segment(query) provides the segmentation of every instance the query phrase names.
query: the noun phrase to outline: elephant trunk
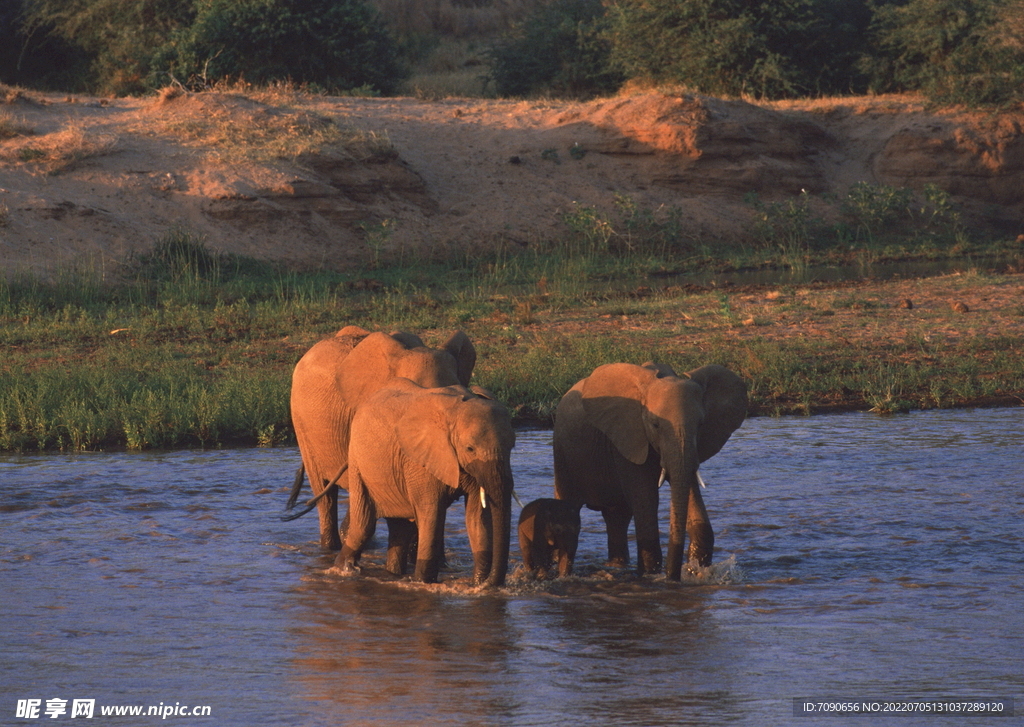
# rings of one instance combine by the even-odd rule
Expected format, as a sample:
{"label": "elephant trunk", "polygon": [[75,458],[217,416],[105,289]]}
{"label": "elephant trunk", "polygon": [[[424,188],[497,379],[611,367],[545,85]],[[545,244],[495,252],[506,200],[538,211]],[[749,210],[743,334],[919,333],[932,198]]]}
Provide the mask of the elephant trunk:
{"label": "elephant trunk", "polygon": [[507,573],[509,556],[511,529],[511,504],[513,488],[513,480],[510,463],[505,462],[500,465],[501,470],[500,485],[493,497],[488,499],[491,506],[492,540],[492,558],[491,565],[486,582],[487,586],[495,587],[504,585]]}
{"label": "elephant trunk", "polygon": [[[710,564],[713,551],[714,537],[700,491],[697,470],[699,464],[695,445],[690,447],[680,456],[663,460],[671,487],[671,501],[669,539],[666,562],[666,574],[669,579],[678,581],[681,577],[682,567],[686,561],[695,561],[704,567]],[[690,539],[689,554],[685,550],[685,540],[688,534]]]}
{"label": "elephant trunk", "polygon": [[680,580],[684,557],[686,516],[688,505],[688,480],[680,464],[679,469],[667,468],[671,494],[670,509],[669,537],[665,564],[667,577],[672,580]]}
{"label": "elephant trunk", "polygon": [[491,462],[470,469],[469,474],[476,485],[468,488],[466,506],[467,526],[474,557],[474,579],[476,583],[491,586],[503,585],[507,574],[511,527],[512,474],[509,463]]}

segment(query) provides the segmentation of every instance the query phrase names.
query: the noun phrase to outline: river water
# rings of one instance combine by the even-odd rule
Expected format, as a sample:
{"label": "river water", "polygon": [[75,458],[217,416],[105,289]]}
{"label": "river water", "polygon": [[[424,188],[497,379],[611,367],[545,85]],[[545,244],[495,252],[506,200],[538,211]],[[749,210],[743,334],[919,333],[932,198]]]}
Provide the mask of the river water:
{"label": "river water", "polygon": [[[576,578],[536,585],[514,572],[506,589],[482,593],[467,584],[469,559],[460,503],[448,511],[449,568],[438,586],[389,581],[381,573],[382,552],[369,552],[362,575],[335,574],[315,543],[317,523],[312,515],[288,524],[278,519],[298,457],[294,449],[0,456],[0,725],[66,721],[92,699],[93,724],[340,725],[559,725],[1018,724],[1024,703],[1024,409],[921,412],[885,418],[869,414],[750,419],[701,471],[710,486],[705,497],[718,540],[714,566],[680,584],[605,568],[602,520],[586,509]],[[1005,718],[967,714],[804,715],[802,704],[919,704],[939,700],[998,702]],[[552,494],[550,431],[522,431],[513,458],[517,490],[522,501]],[[103,717],[100,710],[134,706],[171,716]]]}

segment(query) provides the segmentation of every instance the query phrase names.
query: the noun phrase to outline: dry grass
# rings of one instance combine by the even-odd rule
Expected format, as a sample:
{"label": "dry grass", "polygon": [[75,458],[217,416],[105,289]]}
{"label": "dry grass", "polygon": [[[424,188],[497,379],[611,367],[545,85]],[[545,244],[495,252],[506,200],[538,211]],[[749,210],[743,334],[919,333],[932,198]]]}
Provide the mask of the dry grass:
{"label": "dry grass", "polygon": [[0,83],[0,104],[16,104],[20,103],[27,104],[37,104],[38,102],[30,97],[25,89]]}
{"label": "dry grass", "polygon": [[796,111],[823,114],[843,111],[854,115],[869,114],[894,114],[923,112],[927,104],[926,99],[919,94],[909,93],[905,94],[895,94],[788,99],[770,101],[766,100],[743,99],[753,104],[778,111]]}
{"label": "dry grass", "polygon": [[331,117],[294,107],[309,100],[310,95],[290,84],[279,84],[259,89],[246,88],[243,95],[236,92],[211,91],[198,94],[161,94],[154,107],[168,107],[168,116],[163,129],[193,145],[209,149],[221,160],[231,162],[243,161],[262,162],[278,159],[297,160],[303,157],[322,155],[347,157],[359,160],[389,158],[395,155],[393,144],[385,132],[365,131],[338,124]]}
{"label": "dry grass", "polygon": [[450,98],[495,98],[493,88],[489,89],[484,78],[485,74],[479,67],[432,73],[416,73],[401,85],[399,90],[403,94],[426,100],[438,100]]}
{"label": "dry grass", "polygon": [[31,165],[46,174],[57,174],[71,170],[85,160],[114,152],[117,146],[117,137],[110,134],[90,132],[79,121],[70,121],[66,127],[52,133],[36,136],[32,136],[24,134],[11,138],[0,147],[0,158],[11,163]]}
{"label": "dry grass", "polygon": [[0,141],[14,138],[22,136],[29,136],[34,134],[34,129],[7,111],[0,110]]}

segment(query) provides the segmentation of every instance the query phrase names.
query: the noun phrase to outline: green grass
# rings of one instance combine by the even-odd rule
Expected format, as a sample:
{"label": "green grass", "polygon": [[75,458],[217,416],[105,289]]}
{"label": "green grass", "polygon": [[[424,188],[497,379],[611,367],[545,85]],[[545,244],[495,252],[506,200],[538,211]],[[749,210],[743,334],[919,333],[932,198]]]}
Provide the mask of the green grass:
{"label": "green grass", "polygon": [[[561,395],[596,366],[611,361],[667,360],[682,371],[714,361],[731,367],[750,382],[752,403],[760,413],[790,413],[849,407],[893,413],[911,408],[952,406],[1024,391],[1024,336],[1009,334],[998,342],[964,334],[953,347],[939,348],[918,335],[868,348],[834,339],[808,338],[780,342],[753,338],[738,342],[727,333],[743,324],[742,301],[729,291],[690,291],[678,287],[652,288],[651,272],[724,266],[724,258],[700,258],[691,242],[675,240],[662,222],[635,219],[627,241],[617,230],[608,235],[600,216],[588,211],[575,217],[575,236],[564,242],[449,261],[421,260],[400,265],[384,260],[359,271],[294,273],[252,260],[216,255],[185,230],[172,230],[149,254],[129,261],[113,283],[106,272],[65,271],[49,281],[23,276],[0,280],[0,344],[7,354],[0,366],[0,450],[81,450],[264,445],[293,442],[287,407],[291,370],[312,343],[350,323],[372,330],[411,329],[435,345],[455,327],[467,331],[479,349],[474,381],[494,391],[520,418],[548,421]],[[791,303],[778,308],[783,313],[827,318],[854,312],[869,325],[884,309],[878,301],[846,293],[833,295],[827,308]],[[634,319],[646,325],[602,328],[599,334],[587,333],[588,322]],[[578,323],[561,329],[546,324],[559,317]]]}

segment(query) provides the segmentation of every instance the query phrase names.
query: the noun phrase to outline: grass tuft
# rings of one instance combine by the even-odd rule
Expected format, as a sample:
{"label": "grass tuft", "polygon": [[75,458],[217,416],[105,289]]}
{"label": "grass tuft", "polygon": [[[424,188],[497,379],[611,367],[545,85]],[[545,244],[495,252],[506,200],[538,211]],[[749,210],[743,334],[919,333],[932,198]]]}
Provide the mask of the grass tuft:
{"label": "grass tuft", "polygon": [[[365,229],[370,243],[379,237],[380,249],[365,269],[342,273],[322,271],[300,273],[250,259],[222,255],[184,227],[171,230],[113,276],[83,269],[63,271],[50,281],[23,275],[0,279],[0,342],[7,354],[0,366],[0,450],[201,447],[232,445],[272,446],[293,441],[288,412],[290,378],[295,362],[314,342],[351,323],[372,330],[411,330],[435,346],[453,329],[465,329],[479,349],[474,381],[496,393],[523,420],[549,422],[561,394],[598,365],[612,361],[661,361],[683,372],[710,362],[729,366],[749,382],[753,408],[760,413],[804,413],[847,408],[893,413],[911,408],[947,407],[1024,396],[1024,336],[1017,332],[1020,310],[1011,305],[1001,318],[972,306],[970,315],[954,314],[945,301],[975,288],[1019,285],[1014,276],[993,277],[980,272],[917,284],[922,291],[937,288],[931,307],[916,294],[913,311],[902,309],[873,289],[776,287],[770,290],[703,286],[650,275],[668,270],[705,271],[722,261],[694,255],[695,242],[678,236],[671,215],[650,217],[624,207],[624,218],[606,218],[591,210],[575,210],[570,239],[450,259],[389,260],[385,247],[386,227]],[[821,333],[777,338],[775,334],[803,321]],[[1006,331],[996,341],[987,330]]]}

